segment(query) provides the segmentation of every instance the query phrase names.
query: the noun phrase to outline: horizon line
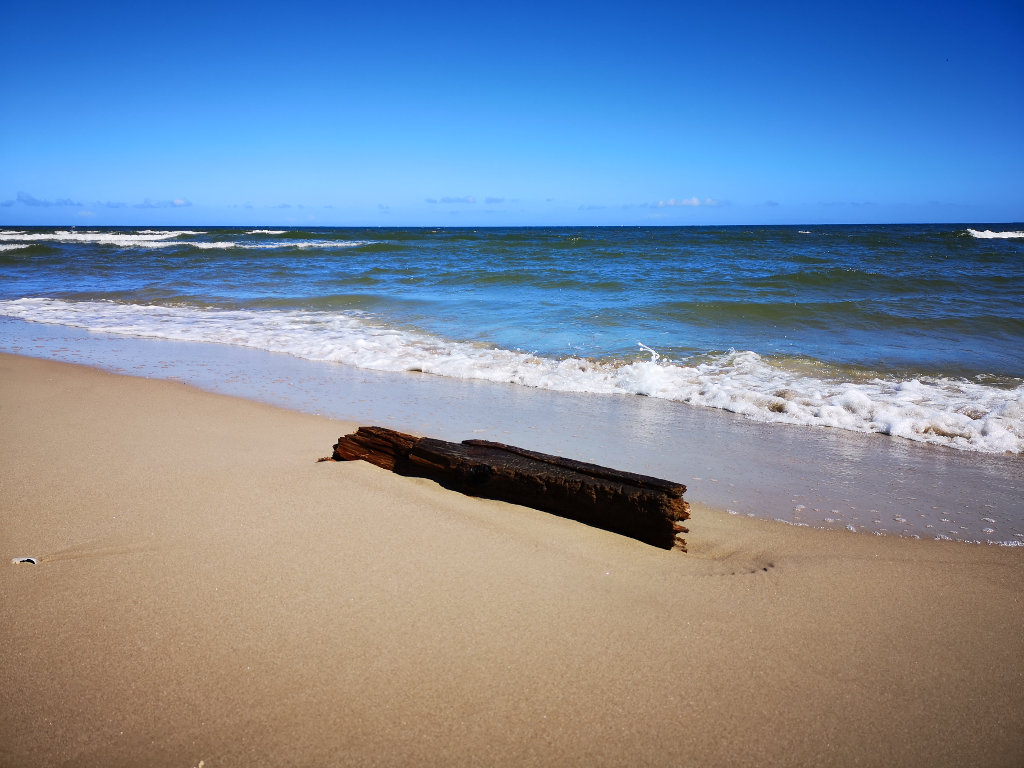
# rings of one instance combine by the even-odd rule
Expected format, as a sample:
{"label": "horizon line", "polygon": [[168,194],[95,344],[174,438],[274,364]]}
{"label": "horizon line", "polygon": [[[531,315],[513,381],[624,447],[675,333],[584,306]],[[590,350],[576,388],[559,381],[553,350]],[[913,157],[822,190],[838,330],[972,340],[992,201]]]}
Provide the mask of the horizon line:
{"label": "horizon line", "polygon": [[138,229],[142,228],[175,229],[186,227],[199,227],[233,229],[240,228],[321,229],[497,229],[554,228],[692,228],[765,227],[908,226],[1003,225],[1024,226],[1024,219],[1014,220],[897,221],[881,222],[777,222],[767,223],[761,222],[706,224],[681,223],[605,224],[588,223],[584,224],[412,224],[292,224],[258,223],[220,224],[185,223],[171,224],[129,224],[125,223],[105,224],[76,223],[36,224],[2,223],[1,227],[38,228],[53,228],[60,227],[73,229],[106,228]]}

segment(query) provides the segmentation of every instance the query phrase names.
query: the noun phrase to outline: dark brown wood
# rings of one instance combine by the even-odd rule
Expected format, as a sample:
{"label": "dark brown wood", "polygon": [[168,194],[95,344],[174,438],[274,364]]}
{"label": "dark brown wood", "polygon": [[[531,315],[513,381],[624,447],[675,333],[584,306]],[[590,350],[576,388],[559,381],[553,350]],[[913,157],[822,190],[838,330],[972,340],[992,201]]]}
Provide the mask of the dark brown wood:
{"label": "dark brown wood", "polygon": [[685,485],[493,442],[474,440],[455,443],[429,438],[420,438],[380,427],[360,427],[355,433],[339,438],[332,457],[338,461],[361,459],[403,475],[427,477],[446,487],[469,495],[506,501],[546,511],[667,549],[686,549],[686,542],[678,535],[688,531],[681,523],[689,517],[689,505],[683,498]]}
{"label": "dark brown wood", "polygon": [[343,461],[361,459],[390,471],[398,471],[397,465],[406,461],[409,454],[419,438],[389,429],[378,427],[359,427],[356,433],[339,438],[332,456],[337,461]]}

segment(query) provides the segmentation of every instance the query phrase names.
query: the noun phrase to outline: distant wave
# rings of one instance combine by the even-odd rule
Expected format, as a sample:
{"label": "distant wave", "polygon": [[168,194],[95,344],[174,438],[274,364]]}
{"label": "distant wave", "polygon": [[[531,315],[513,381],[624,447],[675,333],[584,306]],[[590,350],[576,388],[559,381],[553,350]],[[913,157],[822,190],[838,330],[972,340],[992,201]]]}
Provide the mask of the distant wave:
{"label": "distant wave", "polygon": [[202,231],[182,230],[177,230],[173,231],[169,230],[140,230],[138,234],[168,236],[191,235],[202,235],[207,233]]}
{"label": "distant wave", "polygon": [[254,242],[185,240],[177,239],[186,236],[205,235],[205,232],[185,230],[165,231],[147,230],[131,233],[63,230],[43,233],[29,233],[18,231],[0,231],[0,242],[16,244],[3,249],[8,250],[18,247],[26,247],[33,243],[51,242],[56,243],[83,243],[124,247],[151,248],[190,247],[202,250],[257,249],[280,249],[284,248],[317,249],[343,248],[367,245],[368,241],[318,240],[295,240]]}
{"label": "distant wave", "polygon": [[202,250],[228,250],[232,249],[249,250],[290,249],[325,249],[358,247],[369,243],[365,241],[300,240],[292,241],[276,241],[255,243],[228,241],[185,241],[166,245],[188,246]]}
{"label": "distant wave", "polygon": [[18,244],[10,244],[4,243],[0,245],[0,251],[10,251],[27,248],[31,247],[31,244],[24,243]]}
{"label": "distant wave", "polygon": [[27,242],[88,243],[118,245],[149,246],[154,244],[167,245],[175,238],[188,235],[203,235],[205,232],[189,231],[163,231],[145,230],[135,233],[125,233],[90,231],[63,230],[43,233],[30,233],[15,231],[0,231],[0,241],[8,241]]}
{"label": "distant wave", "polygon": [[968,233],[975,238],[986,239],[1009,239],[1024,238],[1024,231],[1018,231],[996,232],[989,230],[980,231],[972,229],[967,229]]}
{"label": "distant wave", "polygon": [[274,235],[283,234],[288,230],[278,230],[260,229],[256,229],[247,232],[246,234],[270,234]]}
{"label": "distant wave", "polygon": [[641,344],[638,359],[627,362],[596,361],[573,357],[555,359],[473,343],[447,340],[424,333],[387,327],[357,312],[217,310],[172,306],[123,304],[101,301],[70,302],[54,299],[28,298],[0,302],[0,314],[24,320],[79,327],[95,331],[143,337],[230,344],[284,353],[311,360],[335,361],[362,368],[389,371],[418,371],[452,378],[486,380],[558,391],[648,396],[730,411],[758,421],[874,432],[971,451],[1024,453],[1024,383],[1012,388],[993,387],[958,378],[882,379],[844,381],[822,378],[789,369],[751,351],[732,351],[692,361],[668,361]]}

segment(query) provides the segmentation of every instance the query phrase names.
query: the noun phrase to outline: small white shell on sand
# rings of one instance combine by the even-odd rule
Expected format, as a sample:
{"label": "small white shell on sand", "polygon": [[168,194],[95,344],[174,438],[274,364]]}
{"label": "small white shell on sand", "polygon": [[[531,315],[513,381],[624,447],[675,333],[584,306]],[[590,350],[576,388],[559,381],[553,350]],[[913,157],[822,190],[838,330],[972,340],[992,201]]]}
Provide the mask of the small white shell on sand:
{"label": "small white shell on sand", "polygon": [[20,563],[36,564],[38,563],[38,559],[34,557],[17,557],[12,559],[12,564],[22,564]]}

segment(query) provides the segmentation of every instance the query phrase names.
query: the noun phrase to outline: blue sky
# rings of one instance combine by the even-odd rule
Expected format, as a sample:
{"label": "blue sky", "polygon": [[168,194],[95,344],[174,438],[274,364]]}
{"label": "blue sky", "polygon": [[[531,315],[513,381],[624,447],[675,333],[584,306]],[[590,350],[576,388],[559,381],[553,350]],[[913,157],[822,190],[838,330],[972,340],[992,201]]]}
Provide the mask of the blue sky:
{"label": "blue sky", "polygon": [[719,3],[394,3],[296,2],[275,4],[81,2],[33,3],[7,2],[0,37],[0,224],[466,225],[997,222],[1024,221],[1024,2]]}

